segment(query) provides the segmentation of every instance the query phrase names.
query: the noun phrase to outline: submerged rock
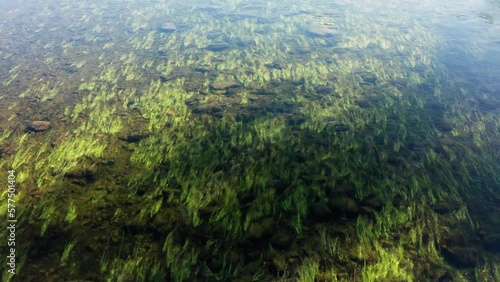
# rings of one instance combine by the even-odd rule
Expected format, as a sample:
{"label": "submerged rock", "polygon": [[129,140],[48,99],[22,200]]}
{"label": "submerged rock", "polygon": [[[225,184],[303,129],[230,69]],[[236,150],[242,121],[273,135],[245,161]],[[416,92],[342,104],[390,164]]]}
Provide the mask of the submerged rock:
{"label": "submerged rock", "polygon": [[201,67],[196,67],[193,69],[197,72],[203,73],[207,73],[210,72],[211,68],[207,66],[199,66]]}
{"label": "submerged rock", "polygon": [[233,88],[237,88],[241,86],[240,85],[237,81],[229,79],[228,80],[220,81],[219,81],[212,83],[211,88],[214,90],[225,90]]}
{"label": "submerged rock", "polygon": [[177,28],[176,24],[172,22],[167,22],[163,24],[159,29],[160,31],[167,32],[172,32],[176,30]]}
{"label": "submerged rock", "polygon": [[206,46],[205,49],[206,49],[213,52],[217,52],[222,51],[230,47],[231,46],[227,43],[221,42],[217,43],[212,43]]}
{"label": "submerged rock", "polygon": [[323,37],[327,37],[336,36],[340,33],[334,28],[334,26],[330,24],[320,23],[314,23],[309,26],[307,32],[314,36]]}
{"label": "submerged rock", "polygon": [[27,130],[30,131],[35,132],[39,132],[44,131],[50,128],[51,124],[50,122],[46,121],[31,121],[27,126]]}

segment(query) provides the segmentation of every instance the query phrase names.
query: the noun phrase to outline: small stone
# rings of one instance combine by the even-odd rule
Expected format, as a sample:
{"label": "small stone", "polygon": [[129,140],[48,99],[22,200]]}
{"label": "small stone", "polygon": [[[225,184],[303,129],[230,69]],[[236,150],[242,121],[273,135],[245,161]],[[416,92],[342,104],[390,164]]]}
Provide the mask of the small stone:
{"label": "small stone", "polygon": [[168,22],[164,23],[160,28],[159,27],[160,31],[167,32],[172,32],[176,30],[177,28],[176,24],[172,22]]}
{"label": "small stone", "polygon": [[33,121],[27,125],[27,130],[35,132],[39,132],[44,131],[50,128],[51,124],[50,122],[46,121]]}

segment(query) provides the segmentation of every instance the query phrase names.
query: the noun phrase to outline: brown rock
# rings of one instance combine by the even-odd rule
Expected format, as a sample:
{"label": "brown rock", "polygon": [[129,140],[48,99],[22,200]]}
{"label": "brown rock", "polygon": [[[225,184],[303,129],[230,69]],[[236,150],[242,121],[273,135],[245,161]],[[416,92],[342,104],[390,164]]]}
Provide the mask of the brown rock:
{"label": "brown rock", "polygon": [[50,122],[46,121],[33,121],[27,125],[27,130],[35,132],[39,132],[44,131],[50,128],[51,125]]}

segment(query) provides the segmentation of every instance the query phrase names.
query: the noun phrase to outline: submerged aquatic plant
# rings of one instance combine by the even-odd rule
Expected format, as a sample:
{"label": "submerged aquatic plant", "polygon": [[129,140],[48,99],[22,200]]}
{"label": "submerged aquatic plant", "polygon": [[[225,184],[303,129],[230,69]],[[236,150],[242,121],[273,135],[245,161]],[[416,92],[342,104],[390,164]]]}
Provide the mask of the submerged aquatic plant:
{"label": "submerged aquatic plant", "polygon": [[[48,234],[94,234],[97,223],[100,232],[110,234],[105,247],[101,236],[88,236],[81,255],[101,256],[100,265],[92,267],[102,280],[173,281],[254,279],[269,280],[286,269],[285,279],[338,281],[437,280],[417,264],[431,263],[461,278],[460,271],[453,272],[437,249],[449,233],[446,226],[459,222],[464,229],[477,231],[480,222],[467,201],[484,192],[493,193],[500,182],[497,167],[498,114],[471,109],[468,89],[452,84],[435,58],[440,41],[418,18],[403,11],[401,16],[376,19],[366,16],[381,6],[356,4],[335,11],[335,18],[308,2],[281,11],[282,1],[256,4],[257,16],[245,10],[253,7],[243,1],[229,1],[229,12],[222,12],[218,3],[196,3],[189,9],[174,1],[162,1],[145,6],[127,5],[120,8],[120,17],[113,21],[102,15],[115,15],[113,4],[63,3],[61,9],[70,14],[76,9],[90,12],[75,17],[71,26],[82,33],[74,37],[85,44],[74,44],[68,39],[61,45],[47,39],[39,40],[47,55],[42,61],[53,78],[34,73],[29,85],[22,85],[18,99],[33,99],[39,108],[52,110],[48,102],[62,107],[53,111],[54,131],[38,134],[24,133],[10,127],[2,131],[0,167],[15,169],[26,191],[18,196],[34,209],[26,226],[36,225],[42,237]],[[12,90],[30,66],[18,62],[10,65],[2,86]],[[497,277],[498,259],[492,255],[475,267],[476,278]],[[59,262],[71,268],[77,235],[65,247]],[[157,19],[176,21],[177,30],[166,33],[152,27]],[[11,104],[9,121],[21,123],[15,113],[25,100]],[[328,28],[329,34],[307,32],[307,27]],[[139,240],[152,248],[127,247]],[[459,208],[438,206],[453,199]],[[92,181],[80,181],[85,172],[91,174]],[[59,30],[48,21],[37,28],[49,27]],[[272,249],[256,243],[271,241]],[[8,140],[14,147],[3,149]],[[86,45],[97,46],[98,54]],[[65,97],[72,105],[61,104]],[[75,277],[83,274],[74,268]],[[126,26],[127,32],[115,32]]]}

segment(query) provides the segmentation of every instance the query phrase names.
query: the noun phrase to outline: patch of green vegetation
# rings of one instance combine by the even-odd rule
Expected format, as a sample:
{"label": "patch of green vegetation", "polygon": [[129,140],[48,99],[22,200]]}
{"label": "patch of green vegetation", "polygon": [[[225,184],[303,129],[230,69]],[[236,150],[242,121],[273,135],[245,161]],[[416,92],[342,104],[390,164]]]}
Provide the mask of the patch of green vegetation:
{"label": "patch of green vegetation", "polygon": [[298,281],[305,282],[310,282],[315,281],[316,278],[319,273],[319,263],[313,259],[307,257],[297,269]]}
{"label": "patch of green vegetation", "polygon": [[74,201],[71,201],[69,207],[68,206],[68,211],[64,220],[69,223],[73,222],[77,217],[78,215],[77,209]]}
{"label": "patch of green vegetation", "polygon": [[160,262],[143,255],[137,254],[126,259],[118,258],[114,258],[109,261],[102,262],[100,267],[103,274],[103,281],[125,281],[129,280],[138,281],[161,281],[165,279],[165,274]]}
{"label": "patch of green vegetation", "polygon": [[66,244],[63,252],[61,256],[60,261],[61,263],[65,263],[68,259],[70,255],[71,252],[76,244],[76,240],[75,242],[74,240]]}
{"label": "patch of green vegetation", "polygon": [[390,249],[386,249],[377,244],[374,245],[377,256],[377,262],[372,265],[366,265],[362,271],[362,280],[365,281],[401,280],[402,281],[414,281],[413,264],[407,257],[404,248],[400,245]]}
{"label": "patch of green vegetation", "polygon": [[196,246],[187,239],[182,243],[176,243],[175,230],[167,236],[163,249],[166,254],[166,260],[167,266],[170,271],[171,276],[174,281],[185,281],[194,277],[200,270],[197,268],[199,267],[198,262],[199,251],[197,250]]}
{"label": "patch of green vegetation", "polygon": [[42,212],[39,216],[42,221],[40,233],[40,236],[43,236],[47,230],[47,229],[51,224],[55,224],[55,219],[57,219],[56,212],[57,208],[56,206],[56,202],[53,200],[52,202],[44,203],[46,204],[42,210]]}
{"label": "patch of green vegetation", "polygon": [[[91,161],[95,161],[101,157],[102,157],[106,146],[101,140],[94,138],[90,135],[85,135],[81,136],[72,136],[65,140],[46,157],[39,160],[35,167],[40,168],[38,183],[40,188],[44,183],[45,177],[50,177],[51,175],[62,176],[66,175],[69,171],[79,165],[83,160],[87,159]],[[54,182],[59,178],[53,178]]]}
{"label": "patch of green vegetation", "polygon": [[500,264],[497,260],[490,263],[485,264],[476,266],[474,273],[475,273],[475,277],[476,281],[490,281],[488,280],[497,281],[500,277]]}

